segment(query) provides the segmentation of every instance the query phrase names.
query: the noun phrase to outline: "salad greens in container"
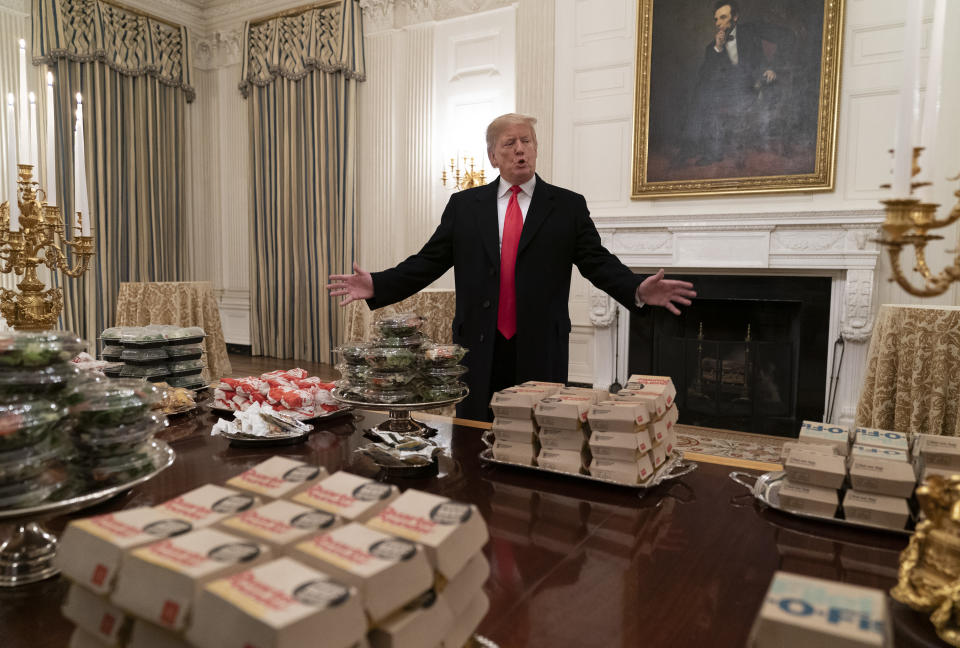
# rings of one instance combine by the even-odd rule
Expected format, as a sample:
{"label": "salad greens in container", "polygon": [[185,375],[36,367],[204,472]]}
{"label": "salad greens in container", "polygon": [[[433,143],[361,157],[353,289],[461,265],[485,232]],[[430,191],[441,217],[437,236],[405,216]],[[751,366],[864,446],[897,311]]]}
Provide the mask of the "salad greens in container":
{"label": "salad greens in container", "polygon": [[167,364],[151,365],[138,365],[124,364],[120,373],[121,378],[140,379],[152,382],[159,382],[163,380],[167,377],[169,370]]}
{"label": "salad greens in container", "polygon": [[6,485],[36,478],[52,466],[54,462],[68,453],[69,446],[60,436],[52,436],[44,439],[34,445],[7,452],[0,453],[0,485]]}
{"label": "salad greens in container", "polygon": [[0,401],[15,394],[28,394],[36,396],[54,396],[63,390],[70,382],[81,375],[81,371],[72,363],[68,362],[41,367],[16,367],[0,370]]}
{"label": "salad greens in container", "polygon": [[418,332],[422,326],[425,320],[415,313],[399,313],[394,315],[382,316],[373,323],[373,327],[381,337],[405,337],[410,336]]}
{"label": "salad greens in container", "polygon": [[366,376],[371,370],[364,365],[354,365],[343,363],[339,363],[334,367],[340,372],[343,379],[347,381],[352,385],[366,384]]}
{"label": "salad greens in container", "polygon": [[101,352],[101,359],[111,362],[116,362],[121,361],[123,352],[124,351],[123,347],[118,344],[112,344],[104,346]]}
{"label": "salad greens in container", "polygon": [[450,384],[442,385],[433,385],[425,383],[421,384],[419,390],[419,395],[423,402],[435,402],[449,400],[465,395],[465,385],[459,381]]}
{"label": "salad greens in container", "polygon": [[395,390],[404,387],[417,378],[418,374],[416,370],[396,371],[383,371],[371,369],[365,375],[364,379],[366,385],[373,389],[386,390]]}
{"label": "salad greens in container", "polygon": [[334,352],[338,354],[342,360],[342,364],[357,366],[362,366],[366,365],[365,351],[371,346],[365,342],[349,342],[335,348]]}
{"label": "salad greens in container", "polygon": [[167,379],[167,383],[172,387],[185,388],[185,389],[196,390],[201,389],[206,386],[206,383],[199,374],[192,374],[194,375],[178,376],[173,376]]}
{"label": "salad greens in container", "polygon": [[174,377],[191,376],[196,375],[201,373],[204,367],[202,361],[198,360],[188,360],[182,361],[171,362],[169,365],[169,375]]}
{"label": "salad greens in container", "polygon": [[423,365],[427,367],[446,367],[458,364],[467,353],[468,349],[458,344],[428,343],[423,345],[422,349],[423,357]]}
{"label": "salad greens in container", "polygon": [[366,388],[359,391],[365,401],[370,403],[391,404],[402,404],[418,402],[417,394],[413,389],[405,388],[386,390],[371,388]]}
{"label": "salad greens in container", "polygon": [[125,483],[150,473],[155,469],[154,460],[147,443],[142,444],[133,451],[129,453],[106,457],[85,456],[78,459],[77,463],[83,472],[98,488]]}
{"label": "salad greens in container", "polygon": [[434,385],[443,386],[450,385],[458,381],[461,376],[467,372],[467,368],[461,365],[446,366],[426,368],[421,371],[421,376],[424,383],[428,385]]}
{"label": "salad greens in container", "polygon": [[167,343],[162,333],[150,329],[146,327],[126,327],[122,333],[120,342],[124,349],[136,349],[157,348],[162,347]]}
{"label": "salad greens in container", "polygon": [[173,346],[169,346],[165,347],[168,355],[171,360],[183,361],[194,360],[198,360],[202,357],[203,349],[202,345],[198,344],[189,344],[191,345]]}
{"label": "salad greens in container", "polygon": [[85,343],[74,334],[66,331],[0,333],[0,370],[11,368],[28,368],[43,367],[68,362],[85,348]]}
{"label": "salad greens in container", "polygon": [[150,414],[144,418],[133,423],[101,428],[81,428],[71,431],[71,437],[74,445],[79,452],[87,456],[106,457],[127,454],[134,452],[157,433],[167,426],[167,418],[161,414]]}
{"label": "salad greens in container", "polygon": [[375,342],[375,346],[383,347],[406,348],[415,351],[419,351],[424,344],[430,343],[430,339],[419,333],[408,336],[386,336],[378,338]]}
{"label": "salad greens in container", "polygon": [[156,387],[141,380],[130,380],[121,378],[97,383],[89,383],[78,385],[66,395],[74,403],[70,408],[70,416],[75,422],[78,430],[96,430],[135,423],[146,416],[162,399],[162,391]]}
{"label": "salad greens in container", "polygon": [[206,335],[203,327],[169,327],[163,332],[168,345],[184,345],[201,343]]}
{"label": "salad greens in container", "polygon": [[167,362],[168,358],[168,352],[163,348],[127,348],[122,350],[121,359],[125,364],[149,366]]}
{"label": "salad greens in container", "polygon": [[47,438],[52,430],[56,429],[67,413],[67,409],[49,400],[28,396],[23,396],[0,404],[0,454],[16,449],[34,445]]}
{"label": "salad greens in container", "polygon": [[364,356],[369,366],[375,369],[385,371],[401,371],[411,369],[416,365],[418,356],[415,352],[407,348],[401,347],[394,348],[388,347],[369,347],[364,352]]}
{"label": "salad greens in container", "polygon": [[8,509],[30,507],[45,501],[66,481],[64,475],[58,478],[51,475],[41,475],[25,481],[17,481],[0,487],[0,509]]}

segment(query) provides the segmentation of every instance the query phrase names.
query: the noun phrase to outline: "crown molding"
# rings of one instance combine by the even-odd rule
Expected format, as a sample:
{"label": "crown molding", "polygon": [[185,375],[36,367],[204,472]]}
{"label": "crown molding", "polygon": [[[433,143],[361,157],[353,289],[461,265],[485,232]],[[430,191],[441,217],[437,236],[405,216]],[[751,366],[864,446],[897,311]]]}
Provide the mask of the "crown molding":
{"label": "crown molding", "polygon": [[29,0],[0,0],[0,11],[3,11],[26,17],[30,16],[31,9]]}

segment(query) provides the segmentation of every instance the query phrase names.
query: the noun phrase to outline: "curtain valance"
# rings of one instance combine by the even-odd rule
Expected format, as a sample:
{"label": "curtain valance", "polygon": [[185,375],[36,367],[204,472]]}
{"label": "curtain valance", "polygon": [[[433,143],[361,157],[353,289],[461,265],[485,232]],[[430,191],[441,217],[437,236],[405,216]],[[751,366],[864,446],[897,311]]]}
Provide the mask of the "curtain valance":
{"label": "curtain valance", "polygon": [[52,64],[61,58],[81,62],[100,61],[118,72],[131,76],[150,75],[166,85],[182,89],[189,103],[195,98],[195,91],[192,85],[188,33],[186,27],[173,25],[97,0],[33,0],[33,60],[35,64]]}
{"label": "curtain valance", "polygon": [[249,94],[251,86],[268,86],[277,76],[298,81],[314,70],[341,73],[347,78],[365,81],[365,69],[363,55],[362,20],[361,10],[356,0],[344,0],[341,5],[317,7],[292,16],[280,16],[260,22],[246,24],[244,28],[244,51],[240,90],[245,98]]}

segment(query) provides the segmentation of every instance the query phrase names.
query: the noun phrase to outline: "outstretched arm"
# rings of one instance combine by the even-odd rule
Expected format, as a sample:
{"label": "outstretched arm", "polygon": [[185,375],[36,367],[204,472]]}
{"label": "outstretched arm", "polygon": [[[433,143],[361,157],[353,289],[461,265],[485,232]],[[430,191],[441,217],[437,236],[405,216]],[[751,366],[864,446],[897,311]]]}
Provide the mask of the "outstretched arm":
{"label": "outstretched arm", "polygon": [[664,279],[665,271],[661,268],[656,274],[646,277],[637,288],[637,299],[646,304],[663,306],[675,315],[681,314],[676,304],[687,306],[691,304],[690,299],[696,297],[696,293],[693,289],[693,284],[685,281]]}
{"label": "outstretched arm", "polygon": [[355,261],[352,266],[355,273],[347,275],[329,275],[329,283],[326,287],[331,297],[345,296],[338,304],[344,306],[354,301],[371,298],[374,294],[373,282],[370,273],[361,268]]}

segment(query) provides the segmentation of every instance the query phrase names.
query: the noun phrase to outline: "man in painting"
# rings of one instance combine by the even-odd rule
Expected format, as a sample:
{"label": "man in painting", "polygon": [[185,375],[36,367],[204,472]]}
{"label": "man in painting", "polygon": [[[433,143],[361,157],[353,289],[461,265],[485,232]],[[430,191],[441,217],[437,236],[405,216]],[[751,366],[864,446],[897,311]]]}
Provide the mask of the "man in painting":
{"label": "man in painting", "polygon": [[793,41],[793,34],[785,27],[764,23],[742,23],[738,4],[734,1],[720,0],[714,6],[715,33],[713,40],[707,44],[699,73],[690,130],[692,142],[698,156],[696,165],[704,166],[732,157],[740,168],[744,163],[744,150],[747,142],[760,147],[767,147],[777,127],[776,118],[780,72]]}

